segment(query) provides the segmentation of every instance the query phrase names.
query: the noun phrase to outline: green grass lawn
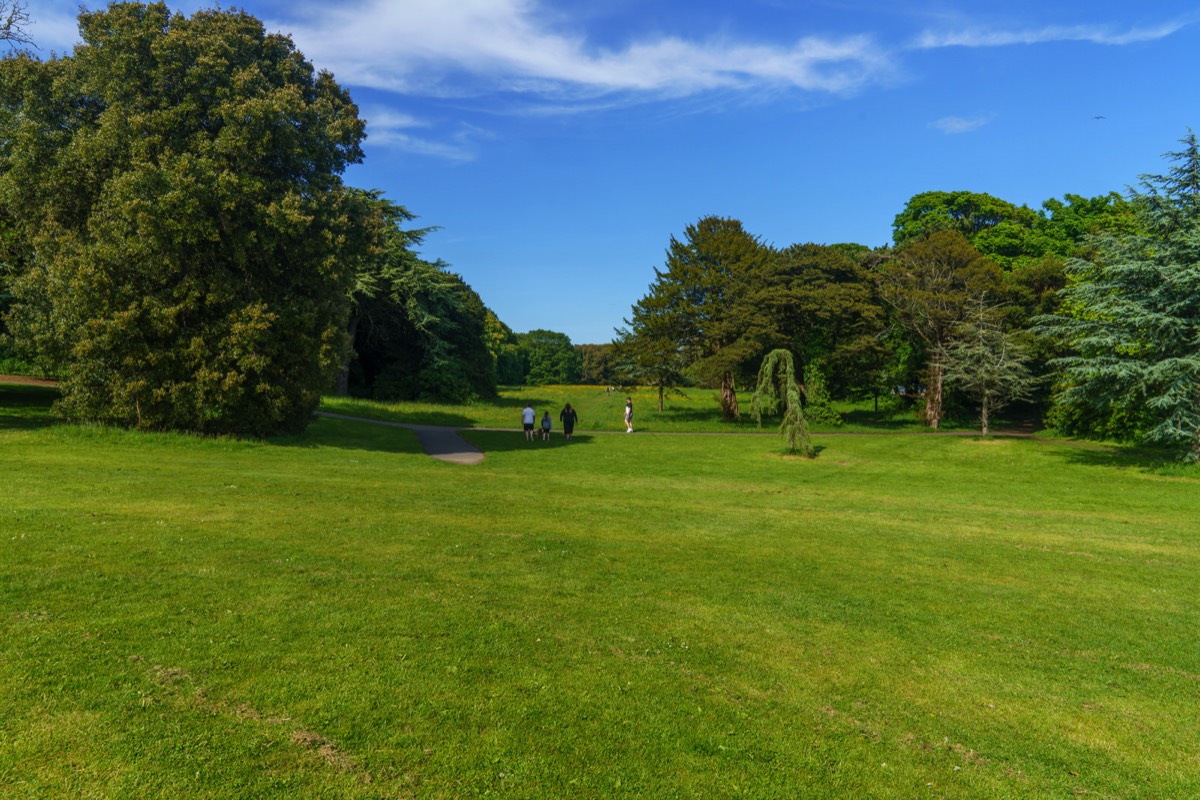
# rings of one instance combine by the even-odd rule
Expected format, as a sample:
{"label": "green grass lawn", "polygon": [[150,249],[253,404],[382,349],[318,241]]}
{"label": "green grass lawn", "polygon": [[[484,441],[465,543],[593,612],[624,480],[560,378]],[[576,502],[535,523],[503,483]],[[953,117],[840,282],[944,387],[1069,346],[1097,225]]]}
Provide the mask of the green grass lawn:
{"label": "green grass lawn", "polygon": [[1200,473],[1187,468],[1166,475],[1133,451],[1039,441],[921,436],[814,437],[821,454],[813,461],[785,456],[776,438],[581,434],[573,442],[527,443],[518,432],[469,431],[488,456],[480,467],[455,466],[426,458],[409,431],[322,418],[302,436],[259,443],[57,425],[46,412],[47,390],[0,385],[0,797],[643,798],[1184,798],[1200,796],[1200,592]]}
{"label": "green grass lawn", "polygon": [[[710,389],[689,389],[683,394],[673,394],[666,397],[663,412],[657,410],[657,390],[645,389],[608,394],[603,386],[554,386],[502,387],[498,398],[455,406],[415,402],[390,403],[348,398],[326,397],[321,408],[333,412],[403,422],[493,428],[521,428],[521,409],[531,403],[540,417],[544,411],[550,411],[556,431],[560,426],[558,414],[568,401],[579,413],[579,430],[624,431],[625,397],[631,396],[634,403],[636,430],[647,432],[763,432],[776,430],[779,421],[765,418],[760,429],[751,413],[752,392],[739,396],[743,414],[741,421],[721,421],[716,392]],[[903,431],[925,432],[913,409],[885,405],[877,412],[869,401],[857,404],[840,404],[836,407],[844,416],[843,424],[834,428],[812,425],[814,430],[857,432]],[[949,429],[971,429],[975,423],[949,420],[944,425]]]}

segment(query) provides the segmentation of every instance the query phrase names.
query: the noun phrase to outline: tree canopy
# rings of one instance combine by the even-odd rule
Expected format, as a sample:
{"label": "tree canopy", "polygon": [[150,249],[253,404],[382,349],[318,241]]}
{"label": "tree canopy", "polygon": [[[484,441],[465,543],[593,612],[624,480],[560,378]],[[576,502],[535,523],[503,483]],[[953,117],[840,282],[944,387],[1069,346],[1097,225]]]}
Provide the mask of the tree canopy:
{"label": "tree canopy", "polygon": [[1094,256],[1070,262],[1073,283],[1065,290],[1062,311],[1042,320],[1042,330],[1065,341],[1072,351],[1057,362],[1063,371],[1058,396],[1060,423],[1069,428],[1161,444],[1177,449],[1188,460],[1200,460],[1200,144],[1190,130],[1180,151],[1166,154],[1171,166],[1165,174],[1144,175],[1131,199],[1138,212],[1140,232],[1104,234],[1093,240]]}
{"label": "tree canopy", "polygon": [[23,53],[0,62],[0,137],[7,143],[0,161],[0,204],[24,244],[12,289],[18,300],[8,319],[12,335],[25,352],[62,374],[60,411],[71,418],[150,428],[261,435],[304,427],[342,357],[351,276],[346,243],[354,238],[339,173],[360,158],[364,127],[347,93],[325,72],[315,71],[286,36],[266,33],[261,23],[244,12],[207,10],[189,17],[170,13],[164,3],[112,3],[107,9],[78,16],[82,42],[71,56],[39,61]]}

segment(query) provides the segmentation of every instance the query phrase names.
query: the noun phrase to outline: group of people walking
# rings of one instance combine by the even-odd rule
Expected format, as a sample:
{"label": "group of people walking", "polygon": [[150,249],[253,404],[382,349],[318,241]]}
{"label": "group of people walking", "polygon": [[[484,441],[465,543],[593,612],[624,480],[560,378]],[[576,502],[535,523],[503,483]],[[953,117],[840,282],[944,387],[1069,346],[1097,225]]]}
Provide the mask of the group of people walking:
{"label": "group of people walking", "polygon": [[[574,426],[578,420],[578,414],[568,402],[560,412],[559,417],[563,427],[563,432],[566,439],[572,439]],[[522,421],[526,439],[531,441],[535,439],[538,432],[535,428],[536,413],[531,404],[527,404],[522,413]],[[552,425],[552,421],[549,409],[543,413],[540,423],[540,434],[543,441],[549,441]]]}
{"label": "group of people walking", "polygon": [[[552,421],[549,410],[545,411],[538,425],[536,412],[531,403],[526,405],[522,412],[522,422],[526,440],[533,441],[539,433],[543,441],[549,441],[552,428]],[[559,413],[559,419],[562,424],[565,439],[571,439],[573,435],[573,430],[578,420],[578,414],[568,402]],[[628,433],[633,433],[633,409],[631,397],[627,397],[625,406],[624,419]]]}

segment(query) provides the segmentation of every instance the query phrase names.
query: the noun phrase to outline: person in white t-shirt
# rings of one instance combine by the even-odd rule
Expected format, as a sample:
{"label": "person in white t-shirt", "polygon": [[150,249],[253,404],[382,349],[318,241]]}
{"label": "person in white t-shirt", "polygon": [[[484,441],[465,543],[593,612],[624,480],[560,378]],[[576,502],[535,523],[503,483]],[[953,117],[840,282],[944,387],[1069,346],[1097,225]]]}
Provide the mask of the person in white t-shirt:
{"label": "person in white t-shirt", "polygon": [[534,426],[536,417],[536,413],[531,404],[527,404],[522,413],[522,421],[526,439],[530,441],[534,440]]}

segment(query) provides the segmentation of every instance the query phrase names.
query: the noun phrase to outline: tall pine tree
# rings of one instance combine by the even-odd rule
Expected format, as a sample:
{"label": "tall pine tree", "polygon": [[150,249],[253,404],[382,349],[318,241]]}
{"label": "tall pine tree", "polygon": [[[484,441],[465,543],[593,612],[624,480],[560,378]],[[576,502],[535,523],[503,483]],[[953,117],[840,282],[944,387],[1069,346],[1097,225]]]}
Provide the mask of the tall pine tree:
{"label": "tall pine tree", "polygon": [[1141,233],[1098,238],[1094,259],[1073,261],[1069,268],[1076,282],[1064,290],[1064,312],[1042,320],[1042,329],[1068,343],[1074,354],[1057,360],[1063,371],[1057,400],[1059,417],[1071,427],[1172,447],[1187,461],[1200,460],[1200,146],[1194,133],[1189,131],[1182,150],[1164,155],[1171,165],[1164,175],[1142,175],[1139,188],[1131,193],[1143,221]]}

